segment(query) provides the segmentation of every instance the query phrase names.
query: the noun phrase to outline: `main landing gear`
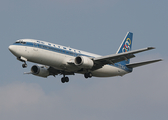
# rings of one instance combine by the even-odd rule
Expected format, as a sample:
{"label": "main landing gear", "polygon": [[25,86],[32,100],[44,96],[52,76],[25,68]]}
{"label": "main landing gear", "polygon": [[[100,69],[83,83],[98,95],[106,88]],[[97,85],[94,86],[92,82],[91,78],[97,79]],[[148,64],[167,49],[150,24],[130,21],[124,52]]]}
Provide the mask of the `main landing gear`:
{"label": "main landing gear", "polygon": [[65,77],[65,74],[61,79],[61,81],[62,83],[69,82],[69,78],[67,77]]}
{"label": "main landing gear", "polygon": [[88,72],[84,74],[84,76],[87,80],[87,78],[91,78],[92,77],[92,73],[90,72]]}

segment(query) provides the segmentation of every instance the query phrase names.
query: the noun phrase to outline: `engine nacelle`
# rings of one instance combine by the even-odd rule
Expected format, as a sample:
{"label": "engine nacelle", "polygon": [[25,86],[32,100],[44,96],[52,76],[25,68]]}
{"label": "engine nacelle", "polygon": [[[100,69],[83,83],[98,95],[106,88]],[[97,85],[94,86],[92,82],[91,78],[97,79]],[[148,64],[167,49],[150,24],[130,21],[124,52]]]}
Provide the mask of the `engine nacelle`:
{"label": "engine nacelle", "polygon": [[48,77],[49,76],[49,72],[47,68],[45,66],[41,66],[36,65],[32,66],[31,70],[32,74],[37,76],[44,77]]}
{"label": "engine nacelle", "polygon": [[92,60],[89,58],[85,56],[79,56],[77,57],[76,57],[74,62],[75,64],[76,65],[81,68],[90,69],[92,68],[94,64],[93,60]]}

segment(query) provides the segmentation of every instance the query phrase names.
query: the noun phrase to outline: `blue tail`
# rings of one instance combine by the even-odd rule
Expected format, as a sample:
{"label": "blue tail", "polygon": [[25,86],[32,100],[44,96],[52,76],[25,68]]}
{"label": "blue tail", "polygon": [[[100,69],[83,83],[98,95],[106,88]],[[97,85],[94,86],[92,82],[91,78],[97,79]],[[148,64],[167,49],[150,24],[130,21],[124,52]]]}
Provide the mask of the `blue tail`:
{"label": "blue tail", "polygon": [[[119,48],[117,52],[115,53],[117,54],[125,52],[131,51],[132,45],[133,33],[129,32],[127,32],[127,33]],[[126,60],[119,62],[122,66],[123,65],[129,64],[130,60],[129,58],[128,60]]]}

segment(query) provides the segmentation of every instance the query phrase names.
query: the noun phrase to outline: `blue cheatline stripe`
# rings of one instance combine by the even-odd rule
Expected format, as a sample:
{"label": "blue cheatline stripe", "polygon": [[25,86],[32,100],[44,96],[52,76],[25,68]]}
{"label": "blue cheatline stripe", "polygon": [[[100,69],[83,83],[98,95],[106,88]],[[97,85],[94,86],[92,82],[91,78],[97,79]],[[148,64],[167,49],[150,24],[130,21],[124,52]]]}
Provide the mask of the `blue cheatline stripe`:
{"label": "blue cheatline stripe", "polygon": [[19,43],[15,43],[12,45],[18,45],[22,46],[35,47],[37,48],[46,50],[60,53],[65,54],[71,56],[76,56],[74,57],[80,56],[94,57],[93,58],[95,57],[87,55],[79,53],[78,53],[71,51],[73,49],[67,50],[70,48],[63,47],[64,49],[59,48],[50,46],[37,43],[33,44],[35,43],[30,42],[26,42],[26,44]]}
{"label": "blue cheatline stripe", "polygon": [[[83,56],[90,57],[94,58],[95,57],[87,55],[80,53],[76,53],[72,51],[66,49],[72,49],[70,48],[63,47],[64,49],[59,48],[50,46],[37,43],[33,44],[35,43],[29,42],[24,43],[26,44],[19,43],[15,43],[12,45],[18,45],[22,46],[35,47],[37,48],[46,50],[54,52],[59,52],[57,53],[65,54],[71,56],[77,57],[78,56]],[[132,69],[127,67],[124,65],[117,63],[113,64],[115,65],[109,64],[110,66],[114,66],[118,68],[122,69],[128,72],[132,72]]]}

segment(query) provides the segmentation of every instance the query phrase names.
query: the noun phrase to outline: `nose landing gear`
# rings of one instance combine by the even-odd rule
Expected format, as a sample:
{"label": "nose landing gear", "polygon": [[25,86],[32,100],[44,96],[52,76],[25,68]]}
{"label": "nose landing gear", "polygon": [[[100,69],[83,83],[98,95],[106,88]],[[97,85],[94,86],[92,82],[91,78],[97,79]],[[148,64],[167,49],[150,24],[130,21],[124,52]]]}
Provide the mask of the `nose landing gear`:
{"label": "nose landing gear", "polygon": [[18,57],[17,59],[22,62],[24,62],[24,64],[22,64],[22,67],[25,68],[27,67],[26,60],[27,62],[27,59],[21,56],[22,57]]}
{"label": "nose landing gear", "polygon": [[27,67],[27,65],[25,61],[23,65],[22,63],[22,67],[25,68]]}

